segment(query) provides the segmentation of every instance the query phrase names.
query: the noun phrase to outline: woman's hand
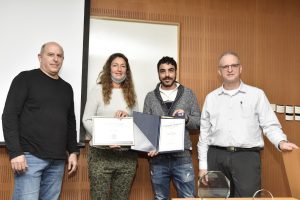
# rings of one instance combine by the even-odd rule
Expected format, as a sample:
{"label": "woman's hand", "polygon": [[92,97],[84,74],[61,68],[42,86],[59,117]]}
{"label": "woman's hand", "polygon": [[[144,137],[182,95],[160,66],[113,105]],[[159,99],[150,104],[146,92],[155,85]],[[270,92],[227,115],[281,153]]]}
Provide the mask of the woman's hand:
{"label": "woman's hand", "polygon": [[115,117],[116,117],[120,119],[125,118],[123,117],[128,117],[128,113],[125,111],[119,110],[115,113]]}

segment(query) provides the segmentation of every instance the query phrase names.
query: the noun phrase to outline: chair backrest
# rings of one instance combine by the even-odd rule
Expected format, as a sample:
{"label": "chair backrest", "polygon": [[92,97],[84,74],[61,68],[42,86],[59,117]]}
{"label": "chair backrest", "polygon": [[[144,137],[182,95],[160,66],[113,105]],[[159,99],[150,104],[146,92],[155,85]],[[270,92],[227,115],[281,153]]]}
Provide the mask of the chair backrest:
{"label": "chair backrest", "polygon": [[300,199],[300,177],[299,173],[300,167],[300,149],[294,149],[293,151],[287,152],[283,152],[283,158],[285,169],[287,176],[291,193],[294,198],[296,198]]}

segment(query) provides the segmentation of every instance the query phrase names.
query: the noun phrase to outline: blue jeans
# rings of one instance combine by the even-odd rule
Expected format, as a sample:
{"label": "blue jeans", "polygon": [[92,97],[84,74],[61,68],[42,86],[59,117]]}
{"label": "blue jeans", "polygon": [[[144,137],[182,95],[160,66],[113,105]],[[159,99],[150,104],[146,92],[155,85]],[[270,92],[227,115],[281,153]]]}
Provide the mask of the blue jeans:
{"label": "blue jeans", "polygon": [[187,197],[191,198],[195,197],[195,182],[194,177],[195,179],[194,171],[192,163],[192,159],[189,151],[174,153],[161,154],[157,156],[150,159],[150,165],[151,179],[154,192],[155,200],[170,200],[170,181],[172,177],[177,191],[177,196],[180,198],[187,198]]}
{"label": "blue jeans", "polygon": [[64,171],[65,160],[41,159],[29,153],[25,152],[25,156],[27,161],[28,168],[27,171],[21,174],[14,174],[14,187],[13,200],[55,200],[59,199]]}

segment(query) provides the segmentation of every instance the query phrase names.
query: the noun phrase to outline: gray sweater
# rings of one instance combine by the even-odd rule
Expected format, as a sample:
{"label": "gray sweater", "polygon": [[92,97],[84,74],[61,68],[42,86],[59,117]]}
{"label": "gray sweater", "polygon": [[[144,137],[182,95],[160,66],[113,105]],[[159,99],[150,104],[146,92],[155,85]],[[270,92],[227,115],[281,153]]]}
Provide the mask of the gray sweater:
{"label": "gray sweater", "polygon": [[200,125],[200,114],[201,114],[197,99],[192,90],[181,85],[179,85],[177,95],[172,105],[169,110],[163,101],[159,90],[160,84],[157,84],[156,88],[152,91],[147,94],[144,103],[143,113],[165,116],[172,116],[172,113],[177,109],[181,109],[185,110],[186,120],[185,141],[184,142],[185,149],[191,150],[192,146],[188,130],[195,129],[199,129]]}

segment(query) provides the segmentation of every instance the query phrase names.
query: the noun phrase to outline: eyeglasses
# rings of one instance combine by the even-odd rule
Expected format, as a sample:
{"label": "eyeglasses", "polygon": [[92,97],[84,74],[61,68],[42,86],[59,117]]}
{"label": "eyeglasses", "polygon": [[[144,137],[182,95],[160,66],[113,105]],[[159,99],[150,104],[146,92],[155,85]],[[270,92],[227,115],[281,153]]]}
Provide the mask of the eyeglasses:
{"label": "eyeglasses", "polygon": [[237,69],[240,65],[238,62],[237,64],[233,64],[220,66],[219,67],[225,70],[228,70],[230,66],[232,69]]}

